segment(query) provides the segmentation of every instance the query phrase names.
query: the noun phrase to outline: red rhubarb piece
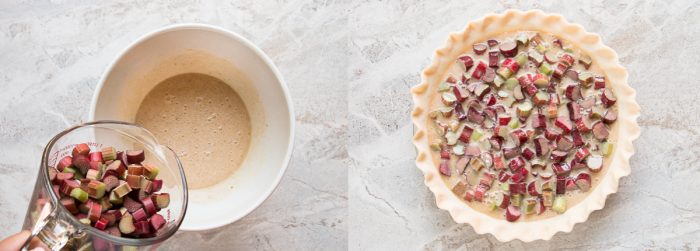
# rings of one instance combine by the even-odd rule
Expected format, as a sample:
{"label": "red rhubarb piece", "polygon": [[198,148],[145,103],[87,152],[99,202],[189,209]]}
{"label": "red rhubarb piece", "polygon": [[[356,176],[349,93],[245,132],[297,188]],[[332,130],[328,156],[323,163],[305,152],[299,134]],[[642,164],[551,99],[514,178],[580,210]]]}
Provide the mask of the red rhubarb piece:
{"label": "red rhubarb piece", "polygon": [[557,177],[556,184],[556,194],[565,194],[566,192],[566,182],[567,178],[565,177]]}
{"label": "red rhubarb piece", "polygon": [[475,44],[473,45],[473,49],[474,53],[478,55],[482,55],[488,48],[486,44],[481,44]]}
{"label": "red rhubarb piece", "polygon": [[590,154],[589,150],[585,147],[580,147],[582,148],[577,149],[575,155],[575,159],[582,162],[582,161],[586,159]]}
{"label": "red rhubarb piece", "polygon": [[520,209],[516,207],[511,205],[506,209],[506,217],[507,221],[513,222],[516,221],[520,218],[521,214]]}
{"label": "red rhubarb piece", "polygon": [[69,167],[72,166],[73,161],[71,156],[65,156],[60,160],[56,166],[56,169],[61,172],[63,171],[65,167]]}
{"label": "red rhubarb piece", "polygon": [[73,148],[72,153],[72,155],[75,159],[75,157],[80,155],[86,157],[87,157],[90,151],[90,150],[89,146],[85,143],[81,143],[83,144],[78,144]]}
{"label": "red rhubarb piece", "polygon": [[525,160],[523,157],[519,156],[515,158],[514,157],[511,161],[510,159],[509,166],[510,170],[515,173],[517,171],[521,168],[525,166]]}
{"label": "red rhubarb piece", "polygon": [[108,222],[108,220],[104,218],[100,218],[95,224],[94,227],[98,229],[102,230],[106,229]]}
{"label": "red rhubarb piece", "polygon": [[606,83],[605,81],[605,77],[601,76],[596,76],[594,79],[594,87],[596,90],[605,88]]}
{"label": "red rhubarb piece", "polygon": [[470,107],[468,111],[467,118],[468,116],[468,121],[478,124],[482,124],[485,119],[485,116],[480,112],[473,107]]}
{"label": "red rhubarb piece", "polygon": [[511,177],[512,175],[506,171],[505,170],[501,170],[499,173],[498,178],[499,182],[504,183],[508,181]]}
{"label": "red rhubarb piece", "polygon": [[601,98],[601,102],[607,107],[609,107],[615,104],[616,102],[616,98],[614,94],[611,90],[606,88],[602,93]]}
{"label": "red rhubarb piece", "polygon": [[103,161],[102,152],[98,151],[97,151],[89,154],[89,160],[92,162],[97,162],[102,163]]}
{"label": "red rhubarb piece", "polygon": [[575,59],[574,58],[571,54],[566,53],[562,55],[561,55],[560,59],[559,57],[560,62],[564,64],[567,67],[571,67],[575,63]]}
{"label": "red rhubarb piece", "polygon": [[474,61],[473,61],[472,57],[468,56],[463,56],[458,59],[463,63],[465,70],[466,71],[470,70],[473,65],[474,65]]}
{"label": "red rhubarb piece", "polygon": [[570,177],[567,177],[565,180],[565,190],[568,191],[572,191],[577,189],[578,188],[576,184],[574,179]]}
{"label": "red rhubarb piece", "polygon": [[575,183],[581,191],[586,192],[591,188],[591,178],[590,174],[583,172],[581,173],[580,173],[576,176]]}
{"label": "red rhubarb piece", "polygon": [[525,147],[522,151],[522,155],[525,159],[529,161],[533,159],[535,154],[535,152],[529,148]]}
{"label": "red rhubarb piece", "polygon": [[488,41],[487,39],[487,43],[489,47],[493,47],[498,45],[499,44],[498,40],[494,39],[489,39]]}
{"label": "red rhubarb piece", "polygon": [[154,230],[157,231],[161,229],[166,223],[164,217],[158,214],[155,214],[148,220]]}
{"label": "red rhubarb piece", "polygon": [[554,69],[553,74],[552,72],[552,77],[557,79],[561,79],[564,75],[568,67],[562,63],[558,63]]}
{"label": "red rhubarb piece", "polygon": [[583,139],[581,135],[578,131],[573,131],[571,134],[572,136],[574,147],[579,147],[583,145],[584,145]]}
{"label": "red rhubarb piece", "polygon": [[442,149],[440,153],[441,154],[441,158],[444,159],[449,159],[450,157],[450,153],[449,149]]}
{"label": "red rhubarb piece", "polygon": [[442,160],[439,167],[439,170],[441,174],[449,177],[451,176],[451,171],[446,160]]}
{"label": "red rhubarb piece", "polygon": [[564,133],[570,133],[572,129],[572,125],[570,120],[568,118],[559,116],[555,121],[555,126],[556,126],[563,130]]}
{"label": "red rhubarb piece", "polygon": [[524,183],[510,183],[509,186],[509,193],[510,191],[511,195],[516,194],[524,194],[527,192],[526,189],[526,184]]}
{"label": "red rhubarb piece", "polygon": [[550,151],[549,150],[547,139],[540,136],[541,137],[538,137],[533,140],[535,151],[535,152],[537,155],[538,156],[543,156]]}
{"label": "red rhubarb piece", "polygon": [[609,134],[608,130],[603,122],[597,121],[593,126],[593,134],[595,138],[599,140],[603,140],[607,138]]}
{"label": "red rhubarb piece", "polygon": [[490,139],[489,137],[489,143],[491,144],[491,148],[497,151],[499,151],[501,150],[501,146],[503,141],[503,138],[493,135]]}
{"label": "red rhubarb piece", "polygon": [[503,147],[503,155],[506,159],[510,159],[515,157],[519,155],[520,153],[520,149],[517,147],[511,146],[507,146],[509,147]]}
{"label": "red rhubarb piece", "polygon": [[616,113],[610,110],[606,112],[606,113],[602,119],[604,123],[609,124],[610,124],[616,121],[617,117]]}
{"label": "red rhubarb piece", "polygon": [[516,144],[517,146],[524,144],[528,139],[528,135],[526,131],[522,129],[516,129],[511,132],[511,137]]}
{"label": "red rhubarb piece", "polygon": [[[470,139],[473,129],[472,128],[468,126],[464,126],[464,128],[459,138],[459,140],[465,143],[468,143]],[[447,158],[449,158],[449,150],[447,153]],[[442,154],[441,152],[441,156],[443,156]]]}
{"label": "red rhubarb piece", "polygon": [[90,168],[90,162],[88,157],[86,156],[88,155],[77,155],[73,157],[73,166],[77,167],[83,175],[87,173],[87,172]]}
{"label": "red rhubarb piece", "polygon": [[571,168],[567,163],[563,162],[554,162],[556,163],[552,163],[552,169],[557,176],[564,176],[569,174],[571,170]]}
{"label": "red rhubarb piece", "polygon": [[493,68],[497,68],[498,67],[499,59],[499,52],[497,51],[490,51],[488,54],[489,63],[489,67]]}
{"label": "red rhubarb piece", "polygon": [[499,48],[502,54],[506,57],[512,57],[516,56],[518,51],[517,45],[518,44],[512,41],[506,41],[499,46]]}
{"label": "red rhubarb piece", "polygon": [[489,187],[479,184],[476,189],[474,193],[474,198],[475,200],[480,202],[483,201],[484,196]]}
{"label": "red rhubarb piece", "polygon": [[[463,102],[467,99],[469,95],[466,89],[464,89],[458,86],[453,86],[452,90],[456,98],[459,103]],[[131,164],[131,161],[130,162]]]}
{"label": "red rhubarb piece", "polygon": [[575,120],[575,124],[577,131],[585,133],[589,132],[591,129],[590,120],[587,118],[589,117],[582,117],[580,118]]}
{"label": "red rhubarb piece", "polygon": [[503,209],[507,208],[510,204],[510,195],[503,193],[496,197],[495,205]]}
{"label": "red rhubarb piece", "polygon": [[567,151],[553,150],[550,155],[550,159],[556,162],[558,162],[565,161],[563,160],[567,157],[568,153]]}
{"label": "red rhubarb piece", "polygon": [[571,139],[567,136],[562,136],[557,139],[557,150],[564,151],[568,151],[572,149],[573,147],[573,140]]}
{"label": "red rhubarb piece", "polygon": [[500,126],[504,126],[509,125],[507,124],[511,121],[512,117],[508,116],[500,116],[498,119],[498,123]]}
{"label": "red rhubarb piece", "polygon": [[540,192],[538,190],[538,185],[536,181],[532,181],[528,184],[527,189],[527,191],[530,196],[539,196]]}
{"label": "red rhubarb piece", "polygon": [[461,103],[456,103],[454,110],[459,121],[462,121],[467,118],[467,115]]}
{"label": "red rhubarb piece", "polygon": [[494,169],[499,170],[505,169],[505,164],[502,156],[498,155],[494,155],[493,158],[494,165]]}
{"label": "red rhubarb piece", "polygon": [[153,215],[156,213],[156,209],[157,210],[155,205],[151,198],[152,197],[147,197],[140,201],[142,203],[146,213],[149,215]]}
{"label": "red rhubarb piece", "polygon": [[579,85],[575,84],[570,84],[572,85],[567,85],[564,93],[567,98],[572,101],[575,101],[581,98],[581,93]]}
{"label": "red rhubarb piece", "polygon": [[137,201],[134,200],[127,196],[126,195],[123,199],[123,207],[125,207],[129,213],[133,213],[132,214],[143,207],[143,205]]}
{"label": "red rhubarb piece", "polygon": [[536,114],[531,123],[533,128],[534,129],[545,129],[547,124],[546,121],[546,116],[538,113],[539,114]]}

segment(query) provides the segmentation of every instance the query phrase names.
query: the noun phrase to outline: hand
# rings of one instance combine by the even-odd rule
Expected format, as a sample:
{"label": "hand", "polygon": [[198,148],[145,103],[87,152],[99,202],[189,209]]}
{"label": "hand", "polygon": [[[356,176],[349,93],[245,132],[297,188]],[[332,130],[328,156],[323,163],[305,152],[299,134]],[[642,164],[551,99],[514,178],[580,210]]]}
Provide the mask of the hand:
{"label": "hand", "polygon": [[[25,230],[10,236],[0,241],[0,251],[16,251],[21,250],[26,240],[30,237],[31,233]],[[32,251],[39,250],[48,250],[48,248],[44,245],[36,238],[32,240],[30,246]]]}

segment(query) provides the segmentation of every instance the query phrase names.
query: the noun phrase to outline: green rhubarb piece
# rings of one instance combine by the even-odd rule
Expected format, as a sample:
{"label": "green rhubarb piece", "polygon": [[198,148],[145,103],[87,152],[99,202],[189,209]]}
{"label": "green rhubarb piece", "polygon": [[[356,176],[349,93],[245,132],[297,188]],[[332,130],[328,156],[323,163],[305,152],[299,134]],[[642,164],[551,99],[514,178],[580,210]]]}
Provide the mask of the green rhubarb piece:
{"label": "green rhubarb piece", "polygon": [[545,63],[542,63],[538,69],[539,72],[545,75],[551,75],[553,71],[551,67],[548,63],[544,62]]}
{"label": "green rhubarb piece", "polygon": [[109,197],[109,201],[110,203],[115,205],[119,205],[123,204],[123,198],[116,195],[115,191],[111,191]]}
{"label": "green rhubarb piece", "polygon": [[[549,207],[550,207],[553,205],[554,195],[552,190],[544,190],[544,187],[543,189],[543,202],[544,206]],[[552,184],[550,183],[545,183],[548,184]]]}
{"label": "green rhubarb piece", "polygon": [[497,75],[501,77],[506,79],[512,76],[513,72],[509,69],[506,67],[500,67],[496,72]]}
{"label": "green rhubarb piece", "polygon": [[527,45],[529,40],[529,38],[527,34],[525,33],[519,33],[516,37],[516,39],[515,39],[518,44]]}
{"label": "green rhubarb piece", "polygon": [[452,152],[456,155],[460,156],[464,154],[464,147],[465,146],[457,144],[459,145],[455,145],[452,149]]}
{"label": "green rhubarb piece", "polygon": [[474,170],[478,172],[479,171],[484,167],[484,162],[479,157],[476,157],[472,158],[469,164],[470,167]]}
{"label": "green rhubarb piece", "polygon": [[453,93],[449,92],[446,92],[442,94],[442,98],[444,102],[446,105],[450,105],[454,103],[456,101],[456,97]]}
{"label": "green rhubarb piece", "polygon": [[505,98],[509,96],[508,92],[504,91],[500,90],[502,91],[498,91],[497,94],[500,98]]}
{"label": "green rhubarb piece", "polygon": [[451,131],[447,131],[449,132],[446,132],[445,137],[447,140],[447,145],[449,145],[451,146],[456,144],[459,137],[456,132]]}
{"label": "green rhubarb piece", "polygon": [[72,167],[66,167],[61,171],[64,173],[72,173],[77,174],[75,173],[80,173],[76,168],[71,166]]}
{"label": "green rhubarb piece", "polygon": [[592,59],[587,55],[581,55],[579,59],[578,60],[584,65],[586,69],[588,69],[592,63]]}
{"label": "green rhubarb piece", "polygon": [[440,151],[441,149],[442,140],[438,138],[436,139],[434,139],[430,144],[430,146],[431,150],[436,151]]}
{"label": "green rhubarb piece", "polygon": [[605,156],[606,156],[612,153],[613,147],[614,146],[613,143],[609,142],[606,142],[602,143],[600,148],[601,150],[601,154]]}
{"label": "green rhubarb piece", "polygon": [[105,212],[113,206],[111,202],[110,202],[108,197],[104,197],[100,200],[101,208],[101,212],[103,213]]}
{"label": "green rhubarb piece", "polygon": [[501,185],[501,189],[506,192],[510,190],[509,185],[508,183],[502,183]]}
{"label": "green rhubarb piece", "polygon": [[470,140],[475,142],[479,141],[483,135],[483,132],[479,129],[477,129],[472,132]]}
{"label": "green rhubarb piece", "polygon": [[544,60],[544,54],[534,50],[530,50],[528,54],[528,58],[532,60],[535,64],[536,65],[540,65]]}
{"label": "green rhubarb piece", "polygon": [[542,54],[543,54],[547,51],[547,47],[543,44],[545,43],[541,43],[539,44],[535,47],[535,51],[536,50]]}
{"label": "green rhubarb piece", "polygon": [[133,223],[133,217],[130,213],[126,213],[121,218],[118,226],[121,233],[125,234],[129,234],[135,231],[135,227]]}
{"label": "green rhubarb piece", "polygon": [[498,77],[497,76],[494,80],[494,85],[498,88],[500,88],[505,82],[504,78]]}
{"label": "green rhubarb piece", "polygon": [[93,180],[89,182],[87,187],[88,191],[89,197],[97,199],[101,199],[104,195],[105,191],[105,184],[99,181]]}
{"label": "green rhubarb piece", "polygon": [[515,57],[515,61],[521,66],[525,66],[525,65],[527,62],[528,56],[527,52],[521,52]]}
{"label": "green rhubarb piece", "polygon": [[517,106],[516,110],[518,114],[518,116],[525,118],[529,116],[531,112],[533,107],[531,103],[527,101],[525,101]]}
{"label": "green rhubarb piece", "polygon": [[450,84],[446,82],[441,82],[443,83],[440,83],[438,87],[438,91],[441,92],[449,91],[451,89],[451,85]]}
{"label": "green rhubarb piece", "polygon": [[130,192],[132,191],[131,187],[126,182],[121,184],[112,190],[114,191],[112,192],[116,193],[116,196],[120,198],[122,198]]}
{"label": "green rhubarb piece", "polygon": [[78,220],[80,221],[78,222],[84,223],[82,224],[90,225],[91,223],[91,221],[87,218],[82,218]]}
{"label": "green rhubarb piece", "polygon": [[565,47],[567,48],[564,48],[564,51],[568,53],[574,53],[574,52],[573,48],[569,47]]}
{"label": "green rhubarb piece", "polygon": [[566,198],[563,196],[556,196],[553,203],[552,210],[560,214],[565,212],[567,208],[566,202]]}
{"label": "green rhubarb piece", "polygon": [[505,85],[508,90],[512,90],[514,88],[519,85],[519,83],[517,79],[513,77],[512,78],[508,78],[505,82]]}
{"label": "green rhubarb piece", "polygon": [[595,106],[592,108],[591,117],[595,119],[599,119],[603,118],[606,113],[606,109],[604,107],[600,106]]}
{"label": "green rhubarb piece", "polygon": [[521,206],[521,202],[522,196],[521,194],[512,194],[510,200],[511,205],[512,205],[516,207],[520,207]]}
{"label": "green rhubarb piece", "polygon": [[593,82],[594,78],[594,74],[590,72],[586,71],[585,71],[578,73],[578,79],[581,84],[585,87],[590,87]]}
{"label": "green rhubarb piece", "polygon": [[70,196],[79,201],[84,203],[85,202],[88,200],[88,193],[84,191],[80,188],[75,188],[71,190]]}
{"label": "green rhubarb piece", "polygon": [[98,180],[99,178],[99,171],[94,169],[89,169],[87,172],[86,177],[87,179],[94,180]]}
{"label": "green rhubarb piece", "polygon": [[156,178],[159,172],[159,168],[153,165],[147,164],[143,166],[145,167],[146,172],[146,176],[147,174],[148,179],[152,180]]}
{"label": "green rhubarb piece", "polygon": [[511,107],[514,102],[516,101],[514,97],[509,95],[509,96],[505,98],[501,101],[503,105],[507,107]]}
{"label": "green rhubarb piece", "polygon": [[535,207],[537,203],[538,202],[534,199],[530,199],[526,200],[526,207],[525,214],[529,214],[528,215],[536,213],[535,212]]}
{"label": "green rhubarb piece", "polygon": [[102,155],[102,157],[104,161],[116,160],[116,150],[112,147],[105,147],[101,149]]}
{"label": "green rhubarb piece", "polygon": [[489,205],[489,209],[492,211],[494,211],[499,208],[498,205],[497,206],[495,202],[491,202]]}
{"label": "green rhubarb piece", "polygon": [[550,95],[547,92],[543,91],[538,91],[534,97],[533,98],[535,105],[540,106],[545,105],[548,103]]}
{"label": "green rhubarb piece", "polygon": [[515,129],[520,127],[520,123],[518,119],[513,118],[513,120],[512,118],[508,125],[511,129]]}

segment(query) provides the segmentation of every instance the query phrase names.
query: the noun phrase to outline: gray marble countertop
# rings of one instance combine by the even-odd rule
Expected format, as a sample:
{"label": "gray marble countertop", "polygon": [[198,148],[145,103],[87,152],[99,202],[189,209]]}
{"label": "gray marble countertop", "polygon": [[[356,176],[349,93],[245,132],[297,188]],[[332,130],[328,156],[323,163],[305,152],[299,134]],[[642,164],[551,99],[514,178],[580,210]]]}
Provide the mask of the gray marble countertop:
{"label": "gray marble countertop", "polygon": [[[700,45],[700,4],[695,1],[646,2],[636,1],[588,1],[575,4],[569,1],[257,1],[31,1],[11,0],[0,2],[0,150],[0,234],[2,238],[20,229],[36,175],[41,150],[50,137],[68,126],[87,120],[91,96],[104,69],[129,43],[145,33],[168,24],[191,22],[215,24],[243,35],[261,47],[279,67],[290,88],[296,110],[297,138],[291,165],[277,190],[260,208],[238,222],[211,231],[179,233],[163,245],[163,249],[220,248],[227,250],[327,250],[556,249],[698,249],[700,245],[700,124],[697,79]],[[470,226],[455,224],[447,213],[436,208],[433,196],[423,184],[423,176],[414,166],[415,151],[411,144],[412,126],[408,115],[412,105],[408,89],[420,81],[419,73],[430,61],[433,51],[444,44],[449,32],[461,30],[467,21],[510,8],[533,9],[556,12],[602,36],[604,43],[616,50],[630,74],[629,84],[637,90],[637,101],[643,109],[639,122],[644,131],[635,144],[637,152],[631,159],[632,173],[621,181],[619,192],[609,197],[604,209],[594,212],[587,222],[576,225],[572,233],[558,234],[550,241],[501,243],[489,235],[477,235]]]}

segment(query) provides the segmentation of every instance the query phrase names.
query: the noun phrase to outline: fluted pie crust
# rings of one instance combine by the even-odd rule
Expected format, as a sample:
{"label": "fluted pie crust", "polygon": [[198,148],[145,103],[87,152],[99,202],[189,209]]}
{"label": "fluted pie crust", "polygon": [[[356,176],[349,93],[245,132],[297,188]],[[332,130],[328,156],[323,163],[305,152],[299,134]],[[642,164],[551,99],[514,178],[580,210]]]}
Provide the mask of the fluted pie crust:
{"label": "fluted pie crust", "polygon": [[[582,26],[568,22],[561,15],[547,14],[538,10],[530,11],[508,10],[501,14],[490,14],[481,19],[469,23],[463,31],[450,34],[446,45],[436,51],[431,64],[422,73],[422,83],[410,88],[415,106],[411,115],[415,127],[413,141],[417,151],[416,165],[423,172],[425,184],[435,195],[437,207],[448,211],[456,223],[469,223],[478,234],[489,233],[502,242],[517,239],[527,242],[541,239],[548,240],[559,231],[570,232],[575,224],[586,221],[592,211],[602,209],[608,195],[617,192],[619,179],[630,174],[629,158],[634,154],[633,140],[640,136],[640,128],[636,121],[641,109],[635,100],[636,92],[627,83],[628,73],[619,63],[617,54],[610,48],[604,45],[597,34],[586,32]],[[550,33],[565,40],[589,55],[595,63],[599,65],[611,89],[617,97],[618,125],[617,135],[610,135],[616,144],[610,157],[610,164],[600,176],[600,183],[589,191],[587,197],[561,215],[534,221],[509,222],[504,219],[497,219],[473,209],[454,193],[443,180],[431,155],[436,153],[430,150],[428,136],[430,103],[433,96],[440,98],[436,88],[446,77],[447,72],[457,58],[472,49],[472,45],[503,33],[516,31],[534,31]]]}

